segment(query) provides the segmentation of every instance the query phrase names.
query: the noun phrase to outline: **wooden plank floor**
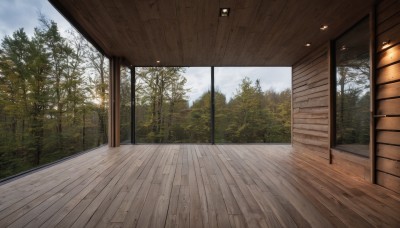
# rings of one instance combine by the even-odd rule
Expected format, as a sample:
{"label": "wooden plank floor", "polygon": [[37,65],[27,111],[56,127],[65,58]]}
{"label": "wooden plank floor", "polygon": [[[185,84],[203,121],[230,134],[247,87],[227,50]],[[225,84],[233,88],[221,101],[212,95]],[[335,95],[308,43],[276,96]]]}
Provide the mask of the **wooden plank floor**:
{"label": "wooden plank floor", "polygon": [[293,152],[290,146],[278,145],[127,145],[119,148],[103,147],[0,186],[0,227],[325,227],[400,227],[400,195],[378,186],[357,181],[334,171],[327,165],[313,162]]}

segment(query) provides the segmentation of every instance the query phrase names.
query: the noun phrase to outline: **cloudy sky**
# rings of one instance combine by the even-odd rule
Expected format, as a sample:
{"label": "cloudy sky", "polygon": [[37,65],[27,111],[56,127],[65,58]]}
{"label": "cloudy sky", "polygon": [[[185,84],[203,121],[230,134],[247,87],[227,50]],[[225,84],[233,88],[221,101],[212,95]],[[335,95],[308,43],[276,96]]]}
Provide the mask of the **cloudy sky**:
{"label": "cloudy sky", "polygon": [[[291,67],[215,67],[215,89],[226,95],[227,101],[232,98],[243,78],[247,77],[254,82],[258,79],[260,79],[260,83],[263,90],[273,89],[276,91],[281,91],[291,87]],[[191,102],[199,98],[202,94],[210,89],[210,76],[211,72],[209,67],[189,67],[186,71],[185,76],[187,79],[186,87],[190,89],[189,98]]]}
{"label": "cloudy sky", "polygon": [[47,0],[0,0],[0,34],[2,38],[6,35],[11,35],[16,29],[20,28],[24,28],[28,35],[33,35],[34,27],[38,26],[38,17],[40,13],[45,14],[48,18],[57,22],[61,32],[71,28],[69,24],[52,6]]}
{"label": "cloudy sky", "polygon": [[[38,18],[40,13],[44,15],[58,24],[59,28],[62,33],[71,28],[70,24],[58,13],[47,0],[0,0],[0,36],[11,35],[17,28],[24,28],[28,35],[33,35],[34,27],[38,26]],[[225,94],[228,100],[232,97],[241,81],[246,75],[253,81],[260,78],[262,90],[273,89],[277,91],[281,91],[291,86],[291,67],[249,67],[245,68],[241,67],[222,67],[220,68],[215,68],[215,84],[216,90],[220,91]],[[210,67],[191,67],[186,71],[187,83],[187,88],[190,88],[189,98],[191,102],[199,98],[202,94],[210,89]]]}

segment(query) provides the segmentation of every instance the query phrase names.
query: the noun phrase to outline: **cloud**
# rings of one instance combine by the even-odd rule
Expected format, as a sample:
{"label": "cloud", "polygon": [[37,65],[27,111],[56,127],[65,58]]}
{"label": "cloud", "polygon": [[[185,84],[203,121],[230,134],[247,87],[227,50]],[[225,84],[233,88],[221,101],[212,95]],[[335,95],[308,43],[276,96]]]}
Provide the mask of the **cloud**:
{"label": "cloud", "polygon": [[44,14],[45,16],[54,21],[58,24],[60,32],[63,33],[71,27],[71,26],[61,14],[46,0],[0,0],[0,34],[2,38],[6,35],[12,35],[13,32],[20,28],[24,28],[25,32],[30,36],[32,36],[34,32],[34,28],[38,26],[39,24],[38,18],[40,13]]}
{"label": "cloud", "polygon": [[[282,91],[288,88],[291,88],[291,67],[215,67],[215,89],[225,94],[228,100],[232,98],[243,78],[247,77],[254,82],[258,79],[260,80],[260,84],[263,91],[270,89],[277,91]],[[190,103],[199,98],[204,93],[210,90],[211,83],[210,82],[211,72],[210,67],[191,67],[186,70],[185,76],[187,79],[186,88],[190,88],[189,97]]]}

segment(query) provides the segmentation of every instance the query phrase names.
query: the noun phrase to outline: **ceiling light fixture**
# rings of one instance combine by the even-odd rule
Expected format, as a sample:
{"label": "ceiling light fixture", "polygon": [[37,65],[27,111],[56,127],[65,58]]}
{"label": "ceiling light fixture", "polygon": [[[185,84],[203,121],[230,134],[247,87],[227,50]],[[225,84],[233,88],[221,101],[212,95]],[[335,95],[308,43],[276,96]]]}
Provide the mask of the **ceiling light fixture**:
{"label": "ceiling light fixture", "polygon": [[308,42],[307,44],[306,42],[304,46],[306,47],[310,47],[311,45],[312,44]]}
{"label": "ceiling light fixture", "polygon": [[230,12],[230,8],[220,8],[220,17],[228,17]]}
{"label": "ceiling light fixture", "polygon": [[321,31],[326,31],[328,29],[328,25],[321,25],[320,28]]}
{"label": "ceiling light fixture", "polygon": [[382,44],[382,49],[384,49],[390,46],[390,42],[392,41],[388,40],[387,41],[383,41]]}

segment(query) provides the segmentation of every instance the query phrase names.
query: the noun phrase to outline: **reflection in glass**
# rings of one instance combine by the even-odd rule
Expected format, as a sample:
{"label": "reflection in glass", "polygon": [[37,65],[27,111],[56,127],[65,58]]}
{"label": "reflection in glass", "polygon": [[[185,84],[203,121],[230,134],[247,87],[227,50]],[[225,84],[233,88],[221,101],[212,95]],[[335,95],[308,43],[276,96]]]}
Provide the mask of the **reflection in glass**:
{"label": "reflection in glass", "polygon": [[366,18],[350,31],[345,34],[336,41],[336,148],[361,155],[365,156],[369,156],[370,124],[370,67],[369,63],[370,59],[369,54],[369,20]]}
{"label": "reflection in glass", "polygon": [[136,141],[139,143],[205,143],[210,142],[210,90],[211,84],[209,67],[135,67],[136,87],[135,86],[136,97]]}
{"label": "reflection in glass", "polygon": [[291,87],[290,89],[291,68],[246,67],[219,67],[215,69],[215,102],[216,106],[215,125],[215,143],[290,143],[291,137]]}

